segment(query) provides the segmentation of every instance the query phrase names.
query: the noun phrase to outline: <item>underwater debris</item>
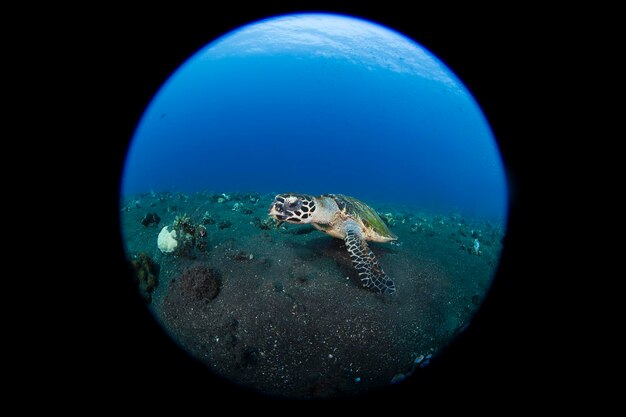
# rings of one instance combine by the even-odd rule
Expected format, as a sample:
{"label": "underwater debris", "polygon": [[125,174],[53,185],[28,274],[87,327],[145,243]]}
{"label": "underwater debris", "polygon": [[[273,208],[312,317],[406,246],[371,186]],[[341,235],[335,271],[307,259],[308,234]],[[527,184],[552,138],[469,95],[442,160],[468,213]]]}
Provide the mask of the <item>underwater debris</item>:
{"label": "underwater debris", "polygon": [[227,196],[229,196],[231,200],[237,201],[248,202],[254,204],[260,199],[260,194],[255,192],[235,192],[237,193],[232,193]]}
{"label": "underwater debris", "polygon": [[393,376],[389,384],[396,384],[401,382],[405,380],[409,377],[419,368],[424,368],[429,365],[432,357],[432,353],[428,352],[427,354],[418,354],[415,358],[409,369],[406,370],[406,373],[399,373]]}
{"label": "underwater debris", "polygon": [[142,219],[140,223],[146,227],[153,223],[157,225],[159,224],[161,219],[158,215],[157,213],[146,213],[144,217]]}
{"label": "underwater debris", "polygon": [[380,216],[382,220],[386,223],[387,226],[392,227],[396,225],[396,220],[393,214],[389,212],[387,213],[385,213]]}
{"label": "underwater debris", "polygon": [[406,379],[406,375],[402,373],[397,373],[399,374],[394,375],[391,380],[390,383],[391,384],[396,384]]}
{"label": "underwater debris", "polygon": [[218,224],[218,228],[221,230],[228,228],[232,226],[232,222],[225,220],[226,221],[222,221]]}
{"label": "underwater debris", "polygon": [[193,249],[196,245],[196,228],[191,221],[189,214],[183,214],[176,217],[173,224],[173,228],[177,233],[177,239],[180,244],[177,249],[177,254],[191,259],[195,258],[193,253]]}
{"label": "underwater debris", "polygon": [[179,230],[184,233],[191,234],[193,235],[195,231],[195,227],[194,227],[188,214],[183,214],[176,217],[174,221],[173,226],[175,230]]}
{"label": "underwater debris", "polygon": [[158,285],[158,278],[159,266],[145,252],[141,252],[130,261],[133,268],[134,276],[138,285],[140,294],[146,303],[150,303],[152,299],[152,293]]}
{"label": "underwater debris", "polygon": [[480,250],[480,243],[478,239],[476,237],[473,242],[472,251],[472,253],[476,255],[480,255],[482,253]]}
{"label": "underwater debris", "polygon": [[[419,363],[419,367],[422,368],[423,368],[429,365],[430,363],[430,359],[432,358],[432,354],[430,353],[428,353],[428,354],[418,361],[417,362],[417,357],[416,360],[414,362],[417,366]],[[424,355],[419,355],[422,356]]]}
{"label": "underwater debris", "polygon": [[216,199],[217,203],[224,203],[231,200],[231,196],[225,193],[223,193]]}
{"label": "underwater debris", "polygon": [[176,239],[177,233],[175,230],[169,231],[168,226],[164,226],[158,236],[157,241],[157,245],[159,250],[163,253],[172,253],[176,249],[178,245],[178,241]]}
{"label": "underwater debris", "polygon": [[207,210],[205,212],[202,218],[202,223],[206,225],[215,224],[216,222]]}
{"label": "underwater debris", "polygon": [[199,225],[196,230],[197,235],[196,244],[197,249],[202,252],[206,252],[208,244],[207,239],[206,240],[207,233],[206,229],[204,225]]}
{"label": "underwater debris", "polygon": [[251,192],[247,193],[239,193],[234,197],[232,198],[242,201],[248,202],[252,204],[256,204],[260,199],[261,197],[259,193],[255,192]]}
{"label": "underwater debris", "polygon": [[432,224],[420,221],[416,223],[415,223],[410,226],[411,233],[424,233],[426,236],[431,237],[435,235],[435,231]]}
{"label": "underwater debris", "polygon": [[254,259],[254,255],[252,254],[248,254],[243,251],[239,251],[237,254],[233,255],[232,259],[238,261],[246,261]]}
{"label": "underwater debris", "polygon": [[232,210],[238,212],[240,212],[244,214],[251,214],[254,212],[253,211],[245,207],[242,203],[238,202],[236,202],[233,207]]}
{"label": "underwater debris", "polygon": [[252,214],[253,212],[251,209],[247,208],[242,204],[244,203],[236,202],[233,206],[232,211],[241,212],[239,213],[248,214]]}
{"label": "underwater debris", "polygon": [[170,231],[167,225],[161,231],[158,238],[158,246],[162,253],[171,253],[191,259],[196,259],[195,249],[204,252],[207,248],[207,229],[202,225],[197,226],[193,224],[188,214],[183,214],[176,217]]}

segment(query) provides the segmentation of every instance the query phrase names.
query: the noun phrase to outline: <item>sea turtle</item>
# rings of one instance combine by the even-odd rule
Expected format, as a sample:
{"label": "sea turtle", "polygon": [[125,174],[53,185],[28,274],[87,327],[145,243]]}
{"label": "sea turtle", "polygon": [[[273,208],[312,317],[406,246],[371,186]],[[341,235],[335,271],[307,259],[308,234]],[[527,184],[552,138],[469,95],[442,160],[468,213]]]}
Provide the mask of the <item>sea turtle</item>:
{"label": "sea turtle", "polygon": [[315,228],[336,238],[344,239],[354,267],[358,272],[363,285],[368,288],[372,288],[381,293],[393,294],[395,290],[394,281],[387,276],[379,265],[373,253],[365,241],[386,242],[396,240],[397,236],[392,233],[374,210],[355,198],[338,194],[328,194],[315,197],[310,195],[294,193],[277,194],[270,207],[268,214],[280,221],[299,224],[306,223],[311,223]]}

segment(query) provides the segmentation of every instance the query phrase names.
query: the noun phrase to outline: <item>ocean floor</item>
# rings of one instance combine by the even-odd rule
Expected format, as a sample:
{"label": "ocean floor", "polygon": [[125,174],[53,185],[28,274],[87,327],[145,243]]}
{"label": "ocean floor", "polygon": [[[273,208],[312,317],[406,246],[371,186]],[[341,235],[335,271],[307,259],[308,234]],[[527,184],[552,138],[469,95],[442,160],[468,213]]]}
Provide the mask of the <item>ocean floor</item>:
{"label": "ocean floor", "polygon": [[[333,238],[308,225],[278,224],[266,215],[274,194],[238,193],[223,194],[209,193],[184,194],[164,192],[137,195],[124,198],[121,203],[121,226],[127,253],[136,271],[136,282],[147,306],[170,336],[185,350],[217,374],[233,382],[273,396],[296,398],[315,398],[353,395],[398,382],[413,373],[417,373],[467,325],[486,294],[498,264],[504,230],[502,224],[464,217],[457,213],[447,214],[424,213],[399,205],[372,206],[385,220],[399,239],[391,243],[369,243],[385,273],[394,279],[397,291],[393,296],[383,296],[362,287],[342,240]],[[176,231],[178,244],[173,253],[162,253],[157,246],[158,236],[165,226]]]}

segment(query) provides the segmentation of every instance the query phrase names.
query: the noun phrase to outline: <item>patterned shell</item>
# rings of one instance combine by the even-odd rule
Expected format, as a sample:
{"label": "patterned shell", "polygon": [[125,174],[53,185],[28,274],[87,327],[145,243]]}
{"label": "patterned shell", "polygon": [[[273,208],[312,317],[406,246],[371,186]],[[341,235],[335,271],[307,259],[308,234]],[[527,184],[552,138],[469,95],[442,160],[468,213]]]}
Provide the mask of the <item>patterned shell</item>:
{"label": "patterned shell", "polygon": [[329,194],[326,196],[333,198],[341,211],[352,217],[360,219],[367,228],[369,228],[381,236],[395,239],[398,237],[389,230],[387,226],[384,222],[374,210],[364,203],[355,198],[339,194]]}

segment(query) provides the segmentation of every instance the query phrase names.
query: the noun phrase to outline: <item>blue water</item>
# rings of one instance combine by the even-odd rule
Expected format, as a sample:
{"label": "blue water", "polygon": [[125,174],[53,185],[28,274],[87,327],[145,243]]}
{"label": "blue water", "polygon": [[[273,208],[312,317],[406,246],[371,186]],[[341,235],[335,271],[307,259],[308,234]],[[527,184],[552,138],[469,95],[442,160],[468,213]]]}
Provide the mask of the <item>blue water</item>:
{"label": "blue water", "polygon": [[122,195],[153,191],[278,192],[294,191],[311,194],[336,193],[351,195],[371,203],[400,203],[431,210],[460,211],[475,216],[505,218],[507,207],[506,178],[494,137],[480,109],[462,83],[438,60],[412,41],[386,29],[361,20],[325,15],[301,15],[262,22],[241,29],[205,47],[181,66],[158,92],[139,123],[130,147],[122,183]]}

